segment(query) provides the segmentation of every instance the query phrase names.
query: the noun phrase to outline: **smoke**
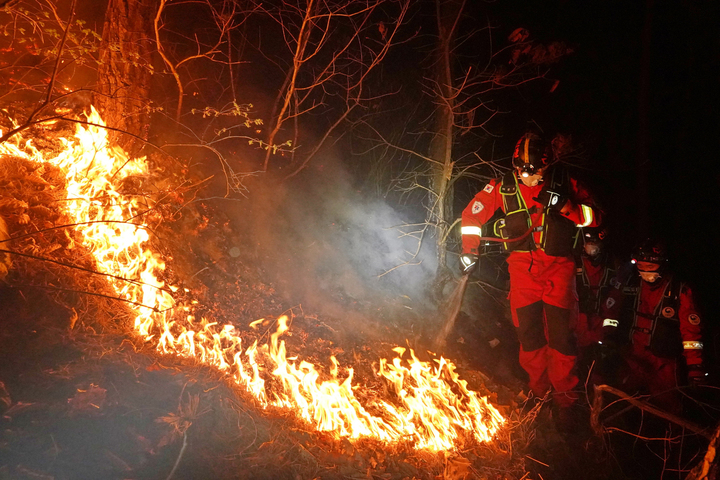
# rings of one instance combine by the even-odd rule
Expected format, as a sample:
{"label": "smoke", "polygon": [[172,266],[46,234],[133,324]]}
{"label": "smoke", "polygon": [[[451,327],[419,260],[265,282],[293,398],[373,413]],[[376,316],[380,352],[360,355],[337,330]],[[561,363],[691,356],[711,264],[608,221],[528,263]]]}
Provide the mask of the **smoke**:
{"label": "smoke", "polygon": [[433,278],[437,266],[432,237],[427,236],[417,256],[419,237],[402,234],[414,228],[397,228],[406,222],[393,208],[381,200],[368,198],[354,188],[350,176],[331,158],[319,159],[297,178],[281,185],[252,185],[249,201],[252,213],[246,210],[241,214],[241,223],[253,225],[249,238],[255,245],[256,260],[287,300],[310,308],[317,313],[364,317],[368,315],[423,314],[434,306],[426,300],[426,291]]}

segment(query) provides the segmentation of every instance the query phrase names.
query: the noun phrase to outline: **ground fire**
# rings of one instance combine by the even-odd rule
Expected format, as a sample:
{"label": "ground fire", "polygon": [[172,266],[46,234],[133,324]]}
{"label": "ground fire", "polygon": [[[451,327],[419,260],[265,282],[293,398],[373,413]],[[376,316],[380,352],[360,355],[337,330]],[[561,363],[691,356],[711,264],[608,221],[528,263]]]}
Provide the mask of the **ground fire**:
{"label": "ground fire", "polygon": [[[490,442],[507,421],[486,399],[467,387],[467,382],[460,378],[453,363],[441,357],[434,364],[420,360],[411,349],[395,348],[396,357],[389,361],[381,359],[378,373],[388,384],[389,397],[374,405],[363,405],[353,393],[363,385],[353,385],[353,367],[342,367],[333,356],[329,368],[321,368],[301,359],[287,357],[285,341],[280,338],[289,330],[288,317],[252,322],[251,327],[274,322],[275,330],[266,343],[247,342],[232,324],[221,325],[209,319],[195,317],[195,300],[176,300],[173,295],[180,288],[164,283],[165,261],[147,245],[151,232],[142,218],[154,206],[150,198],[122,193],[122,183],[131,177],[146,175],[150,168],[146,158],[129,158],[122,149],[109,144],[102,119],[94,110],[77,125],[75,137],[62,139],[64,149],[50,156],[35,148],[32,138],[23,138],[19,135],[0,145],[0,155],[14,156],[58,167],[64,172],[67,196],[62,207],[94,260],[97,271],[106,275],[118,297],[130,304],[135,314],[133,334],[154,345],[161,354],[190,358],[224,372],[236,384],[253,395],[261,407],[274,406],[292,410],[318,430],[353,439],[370,437],[386,442],[410,442],[415,448],[435,451],[456,449],[461,438],[473,437],[476,442]],[[272,377],[272,389],[266,386]]]}

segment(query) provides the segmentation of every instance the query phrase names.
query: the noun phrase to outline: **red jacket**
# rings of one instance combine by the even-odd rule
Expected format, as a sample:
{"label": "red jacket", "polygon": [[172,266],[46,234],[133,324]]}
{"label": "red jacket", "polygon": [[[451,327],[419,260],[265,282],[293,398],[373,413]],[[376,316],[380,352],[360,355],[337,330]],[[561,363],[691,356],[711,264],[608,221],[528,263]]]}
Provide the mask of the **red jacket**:
{"label": "red jacket", "polygon": [[[473,253],[477,254],[480,243],[481,232],[480,227],[486,223],[498,209],[504,210],[503,196],[500,191],[502,177],[490,181],[474,198],[462,212],[462,246],[463,253]],[[593,207],[594,203],[589,193],[574,179],[570,179],[570,200],[562,212],[564,216],[579,226],[590,227],[598,226],[600,222],[600,214],[597,208]],[[543,219],[537,218],[544,215],[542,205],[533,199],[540,194],[543,187],[543,182],[533,187],[528,187],[518,179],[518,188],[526,207],[531,210],[535,207],[535,212],[530,214],[530,218],[533,225],[542,225]],[[541,245],[542,231],[536,231],[532,234],[536,245]]]}
{"label": "red jacket", "polygon": [[[648,350],[652,341],[658,335],[662,335],[664,331],[654,327],[658,317],[672,318],[679,323],[679,332],[682,344],[682,351],[688,366],[701,364],[703,351],[701,318],[696,308],[691,289],[685,284],[672,281],[672,276],[668,275],[653,283],[640,281],[637,289],[629,286],[633,281],[615,282],[602,308],[603,324],[606,332],[617,328],[621,330],[630,329],[630,337],[634,350]],[[676,304],[678,312],[672,312],[668,307],[660,308],[664,297],[669,293],[669,288],[679,288]],[[630,305],[627,302],[632,302],[636,305]],[[623,315],[623,311],[631,314]],[[673,287],[674,282],[678,287]]]}

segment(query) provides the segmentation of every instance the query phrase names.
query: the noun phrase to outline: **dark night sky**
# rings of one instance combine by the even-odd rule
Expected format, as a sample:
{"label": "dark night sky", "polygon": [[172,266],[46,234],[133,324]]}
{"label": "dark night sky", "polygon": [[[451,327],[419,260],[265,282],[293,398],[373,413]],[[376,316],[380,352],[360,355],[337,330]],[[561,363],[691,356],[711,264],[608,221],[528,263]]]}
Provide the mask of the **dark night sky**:
{"label": "dark night sky", "polygon": [[[716,309],[714,273],[720,271],[716,246],[719,232],[714,205],[719,201],[720,173],[716,169],[720,75],[720,37],[715,33],[720,10],[716,2],[651,2],[596,1],[572,2],[559,0],[552,2],[510,2],[505,24],[525,26],[542,39],[563,40],[576,47],[576,51],[551,71],[550,76],[561,81],[556,91],[526,102],[527,115],[552,128],[571,133],[586,145],[593,169],[585,172],[587,179],[601,199],[607,211],[607,222],[619,253],[626,254],[645,232],[639,232],[640,215],[637,198],[637,168],[640,116],[646,113],[649,124],[649,159],[641,168],[649,174],[649,216],[651,233],[665,237],[669,244],[676,268],[697,285],[710,309]],[[646,112],[641,112],[639,96],[641,83],[642,33],[647,21],[646,7],[652,3],[648,106]]]}

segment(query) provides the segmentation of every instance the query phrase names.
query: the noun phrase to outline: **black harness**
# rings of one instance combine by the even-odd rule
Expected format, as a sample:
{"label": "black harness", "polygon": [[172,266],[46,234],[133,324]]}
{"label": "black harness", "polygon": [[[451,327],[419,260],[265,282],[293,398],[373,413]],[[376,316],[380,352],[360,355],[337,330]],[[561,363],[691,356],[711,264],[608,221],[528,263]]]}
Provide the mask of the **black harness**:
{"label": "black harness", "polygon": [[[614,277],[615,270],[606,265],[602,266],[602,276],[595,289],[590,285],[590,281],[584,264],[582,256],[579,260],[579,264],[576,269],[576,283],[579,299],[579,309],[581,313],[588,314],[599,314],[601,309],[602,300],[607,297],[607,293],[611,286],[610,280]],[[604,260],[600,259],[601,263]]]}
{"label": "black harness", "polygon": [[[640,277],[633,277],[623,288],[623,293],[625,297],[621,314],[621,323],[631,324],[630,337],[631,342],[634,331],[639,331],[650,336],[649,349],[656,356],[666,358],[677,358],[683,351],[680,328],[679,307],[679,296],[685,284],[673,278],[666,284],[662,299],[656,306],[652,314],[646,314],[638,311],[640,299]],[[651,320],[651,328],[645,328],[638,325],[638,317]]]}
{"label": "black harness", "polygon": [[[550,210],[540,213],[543,217],[540,226],[534,228],[541,233],[538,245],[531,234],[519,241],[503,243],[506,252],[517,251],[531,251],[541,248],[550,256],[571,256],[577,232],[577,226],[573,222],[554,210]],[[534,207],[528,208],[519,190],[518,180],[514,171],[509,171],[502,179],[500,190],[503,200],[503,209],[505,216],[496,222],[494,228],[495,234],[504,239],[511,239],[520,237],[532,227],[531,216],[539,211]],[[543,188],[568,195],[570,181],[569,176],[564,169],[554,168],[551,173],[549,181],[544,182]]]}

